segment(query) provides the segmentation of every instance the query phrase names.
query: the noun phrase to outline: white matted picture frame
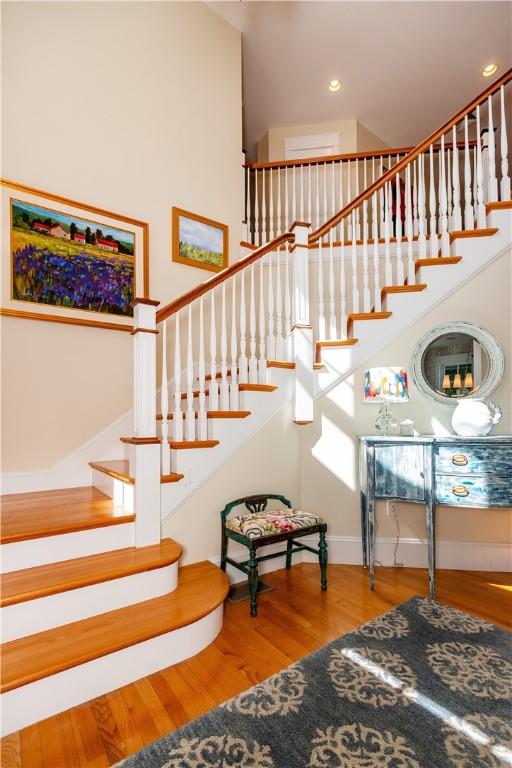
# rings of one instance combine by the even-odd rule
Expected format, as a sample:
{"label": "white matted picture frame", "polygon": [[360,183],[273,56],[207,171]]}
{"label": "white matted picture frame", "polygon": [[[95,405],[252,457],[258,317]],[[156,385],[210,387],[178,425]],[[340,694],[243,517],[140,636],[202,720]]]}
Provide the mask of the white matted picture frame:
{"label": "white matted picture frame", "polygon": [[149,291],[148,223],[1,178],[2,265],[1,274],[0,314],[23,318],[91,326],[131,332],[133,326],[133,301],[136,297],[147,298]]}

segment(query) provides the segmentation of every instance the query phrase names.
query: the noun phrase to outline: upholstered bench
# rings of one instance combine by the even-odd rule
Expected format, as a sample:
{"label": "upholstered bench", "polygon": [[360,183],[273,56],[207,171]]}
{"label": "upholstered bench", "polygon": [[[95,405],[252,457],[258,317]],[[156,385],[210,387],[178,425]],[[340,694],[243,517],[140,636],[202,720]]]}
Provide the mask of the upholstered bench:
{"label": "upholstered bench", "polygon": [[[257,616],[257,597],[259,580],[258,567],[260,562],[286,555],[286,568],[290,570],[293,554],[305,550],[318,555],[321,575],[321,590],[327,590],[327,548],[326,537],[327,525],[317,514],[293,509],[290,501],[281,494],[259,494],[241,498],[228,503],[221,512],[222,534],[221,567],[225,571],[227,563],[248,575],[251,605],[250,603],[251,616]],[[245,545],[249,551],[249,559],[241,563],[227,556],[229,539]],[[282,541],[287,541],[287,549],[258,557],[257,549],[265,545],[278,543]],[[319,533],[319,544],[317,549],[304,543],[295,543],[296,538]],[[228,517],[233,508],[243,504],[249,512],[236,516]],[[276,500],[285,505],[286,509],[267,509],[268,500]]]}

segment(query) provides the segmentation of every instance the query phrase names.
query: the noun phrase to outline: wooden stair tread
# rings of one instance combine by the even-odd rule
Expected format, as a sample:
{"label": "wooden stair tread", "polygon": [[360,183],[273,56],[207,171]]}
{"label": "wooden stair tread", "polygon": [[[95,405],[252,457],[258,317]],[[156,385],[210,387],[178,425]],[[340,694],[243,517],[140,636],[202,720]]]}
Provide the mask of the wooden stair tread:
{"label": "wooden stair tread", "polygon": [[[251,415],[252,412],[247,410],[243,411],[240,410],[236,411],[222,411],[207,411],[207,418],[210,419],[239,419],[246,418]],[[173,419],[173,413],[169,413],[167,416],[168,421]],[[162,414],[157,414],[156,418],[158,421],[162,421]],[[198,419],[198,413],[196,410],[195,414],[195,418]]]}
{"label": "wooden stair tread", "polygon": [[109,460],[107,461],[97,461],[89,462],[90,467],[102,473],[130,484],[135,484],[135,478],[129,475],[129,460]]}
{"label": "wooden stair tread", "polygon": [[466,230],[454,231],[450,234],[449,241],[451,244],[454,240],[463,238],[480,237],[492,236],[498,232],[498,228],[484,228],[480,229]]}
{"label": "wooden stair tread", "polygon": [[0,543],[4,544],[107,526],[122,524],[134,521],[135,514],[122,512],[114,503],[112,499],[90,485],[86,487],[5,495],[0,498],[2,509],[0,531]]}
{"label": "wooden stair tread", "polygon": [[278,389],[277,385],[257,384],[243,383],[239,385],[239,390],[242,391],[267,392],[272,392]]}
{"label": "wooden stair tread", "polygon": [[167,537],[158,544],[139,548],[131,547],[54,563],[7,573],[0,576],[0,606],[3,607],[131,575],[167,566],[177,561],[182,553],[182,547]]}
{"label": "wooden stair tread", "polygon": [[208,561],[179,568],[179,587],[169,594],[46,631],[5,643],[0,648],[2,656],[2,677],[0,692],[6,692],[147,640],[178,629],[199,620],[211,612],[223,602],[228,593],[228,582],[225,573]]}
{"label": "wooden stair tread", "polygon": [[383,287],[381,291],[381,295],[384,296],[388,294],[398,294],[403,293],[422,292],[427,288],[427,284],[423,283],[421,284],[407,285],[397,285],[387,286]]}
{"label": "wooden stair tread", "polygon": [[315,342],[315,359],[314,368],[321,363],[321,359],[322,349],[324,348],[343,347],[352,346],[358,343],[358,338],[350,338],[348,339],[320,340]]}
{"label": "wooden stair tread", "polygon": [[459,263],[463,258],[460,256],[451,256],[449,257],[438,257],[419,259],[415,262],[415,271],[418,272],[420,268],[424,267],[433,266],[451,265]]}
{"label": "wooden stair tread", "polygon": [[179,441],[169,440],[169,445],[171,449],[179,450],[184,449],[209,448],[213,448],[219,444],[219,440],[206,440],[184,441]]}
{"label": "wooden stair tread", "polygon": [[487,214],[494,210],[512,209],[512,200],[504,200],[500,201],[491,202],[486,204],[486,212]]}
{"label": "wooden stair tread", "polygon": [[385,319],[389,318],[392,314],[392,312],[386,311],[377,312],[353,313],[348,315],[348,323],[350,324],[356,321],[367,320],[376,320]]}
{"label": "wooden stair tread", "polygon": [[281,361],[275,360],[267,360],[267,368],[276,368],[293,370],[296,366],[294,362]]}

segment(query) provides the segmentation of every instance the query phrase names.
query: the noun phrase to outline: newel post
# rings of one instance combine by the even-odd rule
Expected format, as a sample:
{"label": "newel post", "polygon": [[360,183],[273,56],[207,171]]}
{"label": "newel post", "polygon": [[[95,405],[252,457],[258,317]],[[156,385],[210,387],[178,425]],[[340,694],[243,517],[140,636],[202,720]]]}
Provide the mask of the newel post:
{"label": "newel post", "polygon": [[133,369],[134,405],[134,422],[133,437],[126,440],[130,445],[130,472],[135,479],[134,497],[135,525],[135,546],[140,547],[160,542],[160,441],[156,432],[156,341],[158,332],[156,328],[156,307],[160,303],[149,299],[136,298],[134,302],[134,327],[132,334],[134,341]]}
{"label": "newel post", "polygon": [[308,241],[310,224],[302,222],[294,222],[290,228],[296,238],[292,248],[293,290],[293,324],[292,329],[293,351],[293,359],[295,363],[295,390],[294,421],[301,423],[313,421],[313,394],[314,380],[313,363],[314,359],[313,350],[313,330],[310,320],[309,263]]}

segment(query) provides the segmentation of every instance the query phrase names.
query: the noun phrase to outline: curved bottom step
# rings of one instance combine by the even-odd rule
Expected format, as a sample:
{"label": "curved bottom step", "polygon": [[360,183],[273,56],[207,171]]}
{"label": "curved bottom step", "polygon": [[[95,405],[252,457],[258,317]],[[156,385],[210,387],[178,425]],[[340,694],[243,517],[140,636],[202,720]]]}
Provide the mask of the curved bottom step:
{"label": "curved bottom step", "polygon": [[209,561],[181,568],[179,585],[175,592],[167,595],[8,643],[1,647],[3,662],[2,694],[0,700],[2,711],[2,736],[136,680],[194,655],[211,643],[222,628],[223,603],[228,591],[227,576]]}

